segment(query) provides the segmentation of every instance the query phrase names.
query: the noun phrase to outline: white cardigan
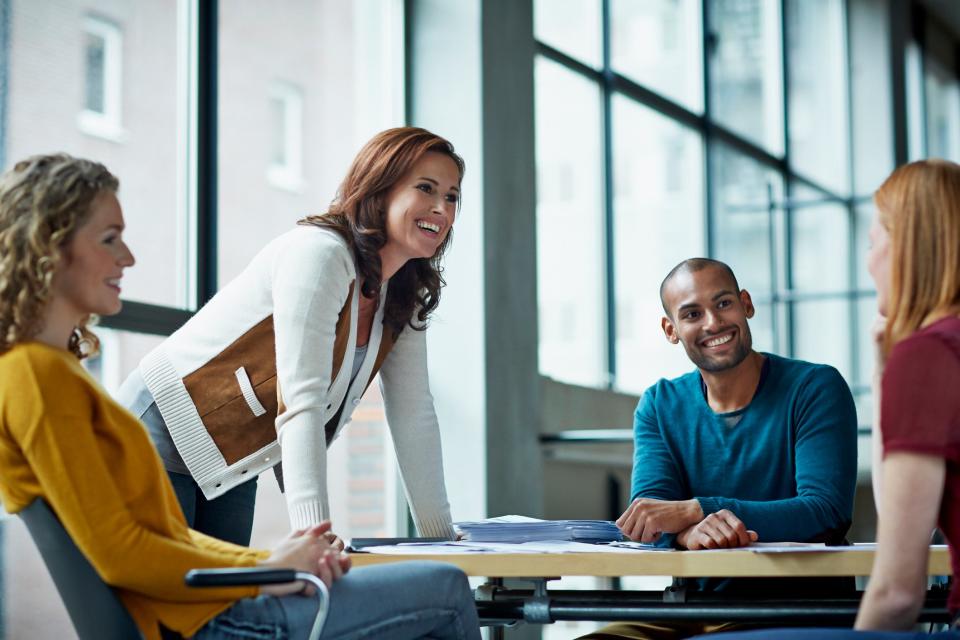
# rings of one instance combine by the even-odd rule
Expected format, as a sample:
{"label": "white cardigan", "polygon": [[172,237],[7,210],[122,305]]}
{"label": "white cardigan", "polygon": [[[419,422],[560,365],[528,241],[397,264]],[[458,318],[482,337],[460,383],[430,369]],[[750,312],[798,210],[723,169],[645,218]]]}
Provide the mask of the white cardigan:
{"label": "white cardigan", "polygon": [[[344,240],[330,230],[301,225],[270,242],[237,278],[229,283],[182,327],[144,358],[139,368],[183,460],[209,500],[276,464],[282,455],[285,490],[292,528],[304,528],[329,517],[326,476],[327,455],[324,425],[344,406],[336,431],[337,436],[360,401],[380,345],[387,286],[382,287],[380,305],[374,319],[366,358],[352,385],[350,381],[357,335],[358,295],[352,295],[348,347],[335,379],[330,381],[336,323],[357,277],[352,255]],[[277,378],[286,408],[275,420],[279,440],[232,464],[228,464],[205,428],[182,380],[272,314],[275,338]],[[420,535],[452,537],[451,517],[445,490],[439,429],[428,382],[425,332],[405,328],[386,357],[379,372],[384,405],[410,507]]]}

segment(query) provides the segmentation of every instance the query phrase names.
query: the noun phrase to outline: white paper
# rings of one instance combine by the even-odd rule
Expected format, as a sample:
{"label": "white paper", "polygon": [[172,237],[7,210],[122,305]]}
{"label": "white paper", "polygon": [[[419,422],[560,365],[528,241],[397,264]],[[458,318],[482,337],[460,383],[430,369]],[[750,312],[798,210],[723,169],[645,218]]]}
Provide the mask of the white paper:
{"label": "white paper", "polygon": [[404,543],[396,545],[387,545],[366,547],[362,550],[367,553],[394,555],[438,555],[488,553],[553,554],[572,553],[609,553],[632,554],[648,551],[670,551],[670,549],[644,548],[603,544],[593,544],[565,541],[542,541],[519,543],[481,542],[459,541],[457,542],[429,543]]}

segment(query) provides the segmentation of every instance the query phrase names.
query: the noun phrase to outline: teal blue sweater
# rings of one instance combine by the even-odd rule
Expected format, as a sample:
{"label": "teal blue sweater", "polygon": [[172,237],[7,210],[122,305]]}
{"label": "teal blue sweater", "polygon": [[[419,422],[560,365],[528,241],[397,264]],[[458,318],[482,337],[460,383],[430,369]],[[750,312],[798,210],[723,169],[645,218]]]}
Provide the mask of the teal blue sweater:
{"label": "teal blue sweater", "polygon": [[857,463],[857,417],[849,387],[834,368],[765,354],[770,364],[756,394],[735,426],[727,426],[723,415],[714,413],[706,402],[700,374],[696,371],[672,380],[661,380],[645,392],[634,415],[635,449],[631,496],[667,500],[698,499],[705,515],[727,508],[758,534],[760,541],[840,541],[851,522]]}

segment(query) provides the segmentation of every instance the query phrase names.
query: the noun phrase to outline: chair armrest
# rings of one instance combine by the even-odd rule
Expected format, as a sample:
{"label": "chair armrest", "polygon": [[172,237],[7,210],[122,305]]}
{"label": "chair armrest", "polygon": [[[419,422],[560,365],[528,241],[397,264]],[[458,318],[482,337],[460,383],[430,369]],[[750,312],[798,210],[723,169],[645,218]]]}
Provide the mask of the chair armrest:
{"label": "chair armrest", "polygon": [[285,569],[250,567],[248,568],[213,569],[195,569],[188,571],[184,578],[187,586],[204,587],[242,586],[287,583],[300,579],[295,570]]}
{"label": "chair armrest", "polygon": [[310,640],[316,640],[321,634],[329,609],[330,598],[327,586],[315,575],[290,569],[281,569],[258,567],[248,568],[212,569],[194,569],[187,572],[184,579],[188,586],[205,587],[244,586],[287,583],[299,580],[310,583],[314,586],[318,600],[318,610],[310,636]]}

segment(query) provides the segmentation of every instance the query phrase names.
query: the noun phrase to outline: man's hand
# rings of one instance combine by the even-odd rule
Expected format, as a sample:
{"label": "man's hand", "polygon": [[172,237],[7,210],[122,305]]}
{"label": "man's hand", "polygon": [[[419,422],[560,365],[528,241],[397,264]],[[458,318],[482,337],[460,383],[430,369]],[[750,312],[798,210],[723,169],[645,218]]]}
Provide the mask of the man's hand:
{"label": "man's hand", "polygon": [[677,537],[678,544],[690,550],[726,548],[730,548],[746,546],[758,539],[758,533],[747,529],[745,524],[733,513],[725,509],[709,515],[698,523],[680,532]]}
{"label": "man's hand", "polygon": [[[276,546],[269,558],[261,562],[259,566],[282,568],[312,573],[318,577],[329,587],[336,580],[340,578],[349,570],[351,563],[349,556],[332,547],[327,538],[331,528],[328,520],[320,524],[306,529],[294,531]],[[284,595],[303,591],[303,584],[298,581],[285,584],[261,586],[261,594]],[[305,593],[309,595],[312,591],[308,589]]]}
{"label": "man's hand", "polygon": [[657,540],[662,533],[677,533],[702,520],[704,516],[698,501],[694,499],[683,501],[666,501],[643,498],[637,498],[632,503],[616,522],[623,534],[632,540],[648,543]]}

